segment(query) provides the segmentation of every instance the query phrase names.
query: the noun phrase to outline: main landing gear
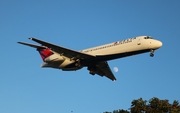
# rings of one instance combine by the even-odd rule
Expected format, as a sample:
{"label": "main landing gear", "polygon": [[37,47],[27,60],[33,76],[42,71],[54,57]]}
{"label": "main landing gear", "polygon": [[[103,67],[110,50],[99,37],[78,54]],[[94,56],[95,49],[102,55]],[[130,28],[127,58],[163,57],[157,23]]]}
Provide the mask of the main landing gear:
{"label": "main landing gear", "polygon": [[93,75],[97,74],[96,73],[95,69],[96,71],[95,67],[88,67],[87,69],[89,70],[89,74]]}
{"label": "main landing gear", "polygon": [[80,68],[81,67],[81,63],[80,59],[77,59],[75,65],[75,66]]}
{"label": "main landing gear", "polygon": [[153,57],[154,57],[154,50],[151,50],[150,56]]}

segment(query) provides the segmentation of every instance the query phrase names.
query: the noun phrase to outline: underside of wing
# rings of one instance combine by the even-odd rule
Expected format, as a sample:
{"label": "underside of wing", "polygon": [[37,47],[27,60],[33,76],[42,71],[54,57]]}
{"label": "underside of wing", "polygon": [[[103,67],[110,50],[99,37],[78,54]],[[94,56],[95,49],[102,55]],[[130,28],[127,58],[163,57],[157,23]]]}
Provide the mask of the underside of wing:
{"label": "underside of wing", "polygon": [[[101,76],[105,76],[113,81],[117,80],[116,79],[111,70],[109,67],[108,63],[105,61],[104,62],[100,62],[96,64],[96,65],[91,68],[93,69],[94,68],[95,69],[95,73]],[[90,71],[91,71],[91,70],[90,69]]]}
{"label": "underside of wing", "polygon": [[56,52],[62,55],[70,58],[85,59],[94,58],[95,56],[90,55],[76,51],[66,48],[52,44],[44,41],[39,40],[35,38],[29,38],[29,39],[34,41],[42,45],[47,47]]}

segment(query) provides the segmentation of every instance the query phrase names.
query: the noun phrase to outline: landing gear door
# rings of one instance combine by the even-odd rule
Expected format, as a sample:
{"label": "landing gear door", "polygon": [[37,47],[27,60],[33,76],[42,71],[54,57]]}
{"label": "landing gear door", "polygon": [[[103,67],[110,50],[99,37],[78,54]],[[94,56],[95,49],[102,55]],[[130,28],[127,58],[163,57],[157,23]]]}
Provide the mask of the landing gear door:
{"label": "landing gear door", "polygon": [[141,39],[138,39],[137,44],[137,45],[141,45]]}

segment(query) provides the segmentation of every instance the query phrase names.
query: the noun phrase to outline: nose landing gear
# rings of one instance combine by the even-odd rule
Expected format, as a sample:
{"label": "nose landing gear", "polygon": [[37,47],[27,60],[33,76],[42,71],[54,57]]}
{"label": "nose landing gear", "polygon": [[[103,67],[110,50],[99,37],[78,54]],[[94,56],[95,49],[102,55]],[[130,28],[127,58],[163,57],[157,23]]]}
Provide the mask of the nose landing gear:
{"label": "nose landing gear", "polygon": [[153,57],[155,55],[152,53],[150,53],[150,56]]}
{"label": "nose landing gear", "polygon": [[150,56],[153,57],[154,57],[154,50],[151,50]]}

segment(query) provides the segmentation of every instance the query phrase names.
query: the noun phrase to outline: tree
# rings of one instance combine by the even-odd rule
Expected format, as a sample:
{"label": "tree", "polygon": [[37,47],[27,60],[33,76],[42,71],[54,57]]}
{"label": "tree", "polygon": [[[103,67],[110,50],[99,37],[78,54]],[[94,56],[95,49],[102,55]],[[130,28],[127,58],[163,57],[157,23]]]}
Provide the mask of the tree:
{"label": "tree", "polygon": [[108,111],[102,113],[131,113],[129,111],[121,109],[122,110],[115,110],[112,112],[106,112]]}
{"label": "tree", "polygon": [[112,112],[103,112],[106,113],[180,113],[180,106],[178,101],[174,100],[173,104],[170,104],[168,100],[167,99],[163,100],[161,100],[156,97],[153,98],[152,98],[148,101],[141,99],[143,98],[136,99],[138,100],[133,100],[131,103],[131,107],[128,109],[131,111],[123,110],[124,109],[120,110],[115,110]]}

